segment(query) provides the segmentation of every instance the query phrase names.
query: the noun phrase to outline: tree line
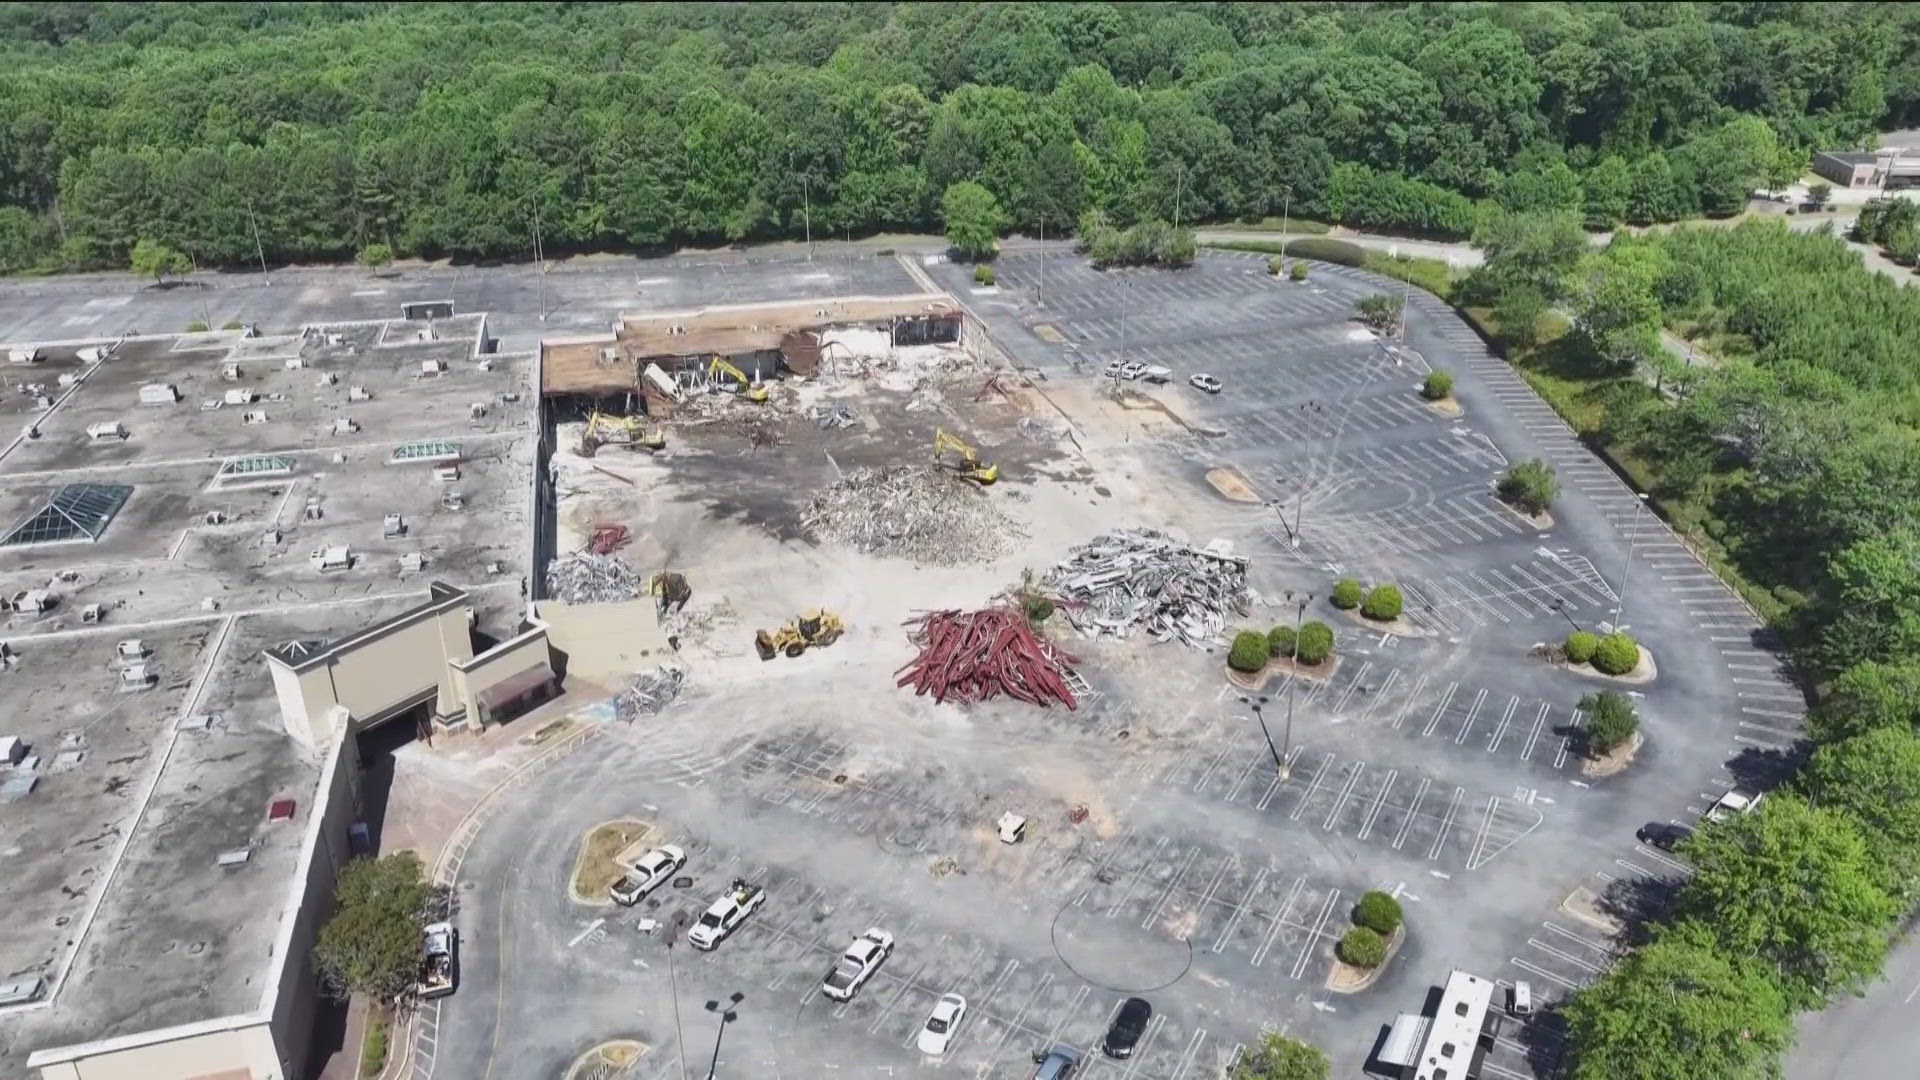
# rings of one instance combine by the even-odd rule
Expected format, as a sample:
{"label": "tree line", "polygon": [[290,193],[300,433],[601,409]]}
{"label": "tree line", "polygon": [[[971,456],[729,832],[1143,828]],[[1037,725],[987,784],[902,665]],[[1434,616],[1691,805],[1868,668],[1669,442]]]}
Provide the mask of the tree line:
{"label": "tree line", "polygon": [[0,20],[0,269],[120,266],[141,238],[187,254],[196,266],[344,258],[376,243],[401,256],[526,257],[536,230],[552,252],[938,228],[944,195],[954,183],[977,183],[993,195],[1008,228],[1064,234],[1091,210],[1122,230],[1148,218],[1180,225],[1294,213],[1364,227],[1465,236],[1489,207],[1570,213],[1591,228],[1733,211],[1753,186],[1798,176],[1811,150],[1856,145],[1920,107],[1920,47],[1912,8],[1878,4],[878,4],[630,5],[112,4],[11,5]]}
{"label": "tree line", "polygon": [[[1911,361],[1920,326],[1920,292],[1866,269],[1845,242],[1825,230],[1795,233],[1776,221],[1620,235],[1603,251],[1590,251],[1569,215],[1505,215],[1482,229],[1490,259],[1460,287],[1465,302],[1487,308],[1525,371],[1578,387],[1558,404],[1658,497],[1668,519],[1744,580],[1746,593],[1788,644],[1796,671],[1818,697],[1807,723],[1812,755],[1797,777],[1752,813],[1705,826],[1681,848],[1695,869],[1646,945],[1568,1003],[1576,1078],[1773,1076],[1792,1041],[1793,1015],[1863,989],[1874,979],[1898,924],[1920,905],[1920,532],[1920,370]],[[1662,328],[1706,344],[1709,358],[1693,364],[1661,348]],[[1536,339],[1549,308],[1571,316],[1569,331],[1547,344]],[[1911,218],[1896,214],[1872,228],[1911,229]]]}

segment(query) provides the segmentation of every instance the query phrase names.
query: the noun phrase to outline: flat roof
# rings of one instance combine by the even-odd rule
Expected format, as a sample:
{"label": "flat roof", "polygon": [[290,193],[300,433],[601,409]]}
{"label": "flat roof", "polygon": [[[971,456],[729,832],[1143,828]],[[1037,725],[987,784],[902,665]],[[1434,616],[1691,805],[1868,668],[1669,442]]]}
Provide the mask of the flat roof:
{"label": "flat roof", "polygon": [[1843,152],[1823,152],[1820,156],[1846,164],[1854,166],[1875,164],[1879,156],[1873,153],[1865,152]]}
{"label": "flat roof", "polygon": [[[0,613],[0,631],[19,659],[0,681],[0,731],[29,743],[32,788],[0,807],[10,854],[0,893],[11,931],[0,937],[0,972],[45,979],[41,1000],[0,1011],[0,1076],[24,1073],[27,1053],[210,1023],[258,1011],[273,984],[325,763],[284,731],[266,651],[296,665],[455,595],[494,619],[515,617],[531,551],[531,480],[537,431],[532,354],[484,355],[484,316],[436,321],[433,341],[412,340],[419,323],[378,320],[247,339],[231,333],[128,339],[96,365],[78,360],[78,345],[47,346],[31,377],[53,385],[59,372],[85,372],[56,413],[35,416],[41,437],[0,444],[0,530],[55,509],[94,542],[0,547],[0,593],[47,588],[56,598],[50,611]],[[427,466],[389,466],[393,449],[429,441],[460,444],[460,479],[443,484]],[[272,423],[241,425],[237,409],[200,407],[236,384],[255,390]],[[145,689],[122,692],[120,641],[137,640],[152,679]],[[139,405],[138,388],[164,374],[186,399],[169,406]],[[86,424],[123,417],[131,438],[95,447],[84,438]],[[323,572],[309,552],[350,544],[354,569]],[[406,535],[383,538],[383,519],[402,514]],[[352,416],[363,430],[337,436],[332,418]],[[291,799],[293,817],[270,821],[269,805]],[[445,360],[445,373],[423,375],[421,358]],[[402,570],[407,555],[424,556],[422,574]]]}
{"label": "flat roof", "polygon": [[1465,1080],[1474,1061],[1478,1041],[1492,998],[1494,982],[1455,968],[1449,975],[1416,1066],[1416,1080]]}

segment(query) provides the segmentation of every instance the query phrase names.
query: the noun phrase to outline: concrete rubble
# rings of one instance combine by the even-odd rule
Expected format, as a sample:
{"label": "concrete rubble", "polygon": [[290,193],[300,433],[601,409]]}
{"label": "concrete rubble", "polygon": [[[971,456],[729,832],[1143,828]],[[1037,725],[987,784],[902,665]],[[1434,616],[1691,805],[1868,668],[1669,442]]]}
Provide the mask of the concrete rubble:
{"label": "concrete rubble", "polygon": [[1229,618],[1246,615],[1255,596],[1247,585],[1248,560],[1211,548],[1196,548],[1154,529],[1129,529],[1106,534],[1074,549],[1074,555],[1050,570],[1044,581],[1069,621],[1086,637],[1127,636],[1141,626],[1159,643],[1177,639],[1197,650],[1216,645]]}
{"label": "concrete rubble", "polygon": [[865,553],[902,557],[929,564],[954,565],[974,561],[989,561],[1007,553],[1024,534],[1017,524],[992,502],[994,496],[934,465],[904,465],[879,468],[855,468],[809,501],[800,514],[803,527],[818,541],[845,545]]}
{"label": "concrete rubble", "polygon": [[677,698],[685,678],[685,669],[664,664],[651,671],[634,674],[614,699],[615,714],[617,719],[630,722],[639,716],[657,714]]}
{"label": "concrete rubble", "polygon": [[639,597],[645,589],[645,582],[640,574],[619,555],[573,552],[556,557],[548,566],[546,583],[548,596],[569,604],[601,603],[625,601]]}

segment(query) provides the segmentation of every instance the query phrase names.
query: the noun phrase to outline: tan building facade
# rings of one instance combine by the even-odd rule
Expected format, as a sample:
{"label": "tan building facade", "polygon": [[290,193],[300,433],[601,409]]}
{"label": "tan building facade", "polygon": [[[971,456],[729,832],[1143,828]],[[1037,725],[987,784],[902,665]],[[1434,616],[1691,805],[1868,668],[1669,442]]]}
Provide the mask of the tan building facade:
{"label": "tan building facade", "polygon": [[436,725],[485,725],[551,693],[555,685],[545,624],[530,618],[517,633],[477,654],[473,647],[473,614],[465,591],[436,581],[425,603],[336,642],[290,642],[266,651],[283,720],[291,737],[309,746],[323,745],[342,722],[363,729],[425,704]]}

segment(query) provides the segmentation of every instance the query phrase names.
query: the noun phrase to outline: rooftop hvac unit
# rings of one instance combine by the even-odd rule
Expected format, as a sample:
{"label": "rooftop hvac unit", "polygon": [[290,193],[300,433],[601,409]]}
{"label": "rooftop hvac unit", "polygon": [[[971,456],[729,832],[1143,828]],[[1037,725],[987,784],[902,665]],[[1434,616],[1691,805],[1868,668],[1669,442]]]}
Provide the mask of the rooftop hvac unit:
{"label": "rooftop hvac unit", "polygon": [[61,373],[57,378],[57,384],[63,387],[70,387],[76,385],[82,381],[79,374],[71,372]]}
{"label": "rooftop hvac unit", "polygon": [[482,419],[487,415],[488,407],[485,403],[475,402],[469,404],[469,412],[470,420],[477,421]]}
{"label": "rooftop hvac unit", "polygon": [[459,481],[461,473],[457,465],[446,465],[435,468],[434,475],[436,480],[443,483],[450,483]]}
{"label": "rooftop hvac unit", "polygon": [[243,414],[243,423],[251,425],[266,424],[269,420],[269,414],[264,410],[249,410]]}
{"label": "rooftop hvac unit", "polygon": [[128,692],[144,690],[152,686],[158,679],[143,660],[130,663],[121,668],[119,672],[119,687],[122,692]]}
{"label": "rooftop hvac unit", "polygon": [[282,536],[282,531],[277,527],[269,527],[262,535],[262,544],[269,547],[276,546],[281,542]]}
{"label": "rooftop hvac unit", "polygon": [[213,398],[215,399],[205,399],[201,402],[199,407],[201,411],[216,411],[223,407],[225,403],[222,399]]}
{"label": "rooftop hvac unit", "polygon": [[338,374],[334,372],[326,372],[319,376],[317,383],[320,387],[329,387],[337,384],[338,380]]}
{"label": "rooftop hvac unit", "polygon": [[36,347],[24,346],[14,346],[9,349],[8,356],[9,362],[19,364],[28,364],[40,362],[45,358],[44,350]]}
{"label": "rooftop hvac unit", "polygon": [[17,736],[0,737],[0,765],[15,765],[25,758],[28,751],[28,745]]}
{"label": "rooftop hvac unit", "polygon": [[39,975],[29,975],[0,984],[0,1007],[19,1005],[35,1001],[42,995],[44,988],[44,978]]}
{"label": "rooftop hvac unit", "polygon": [[150,655],[150,650],[141,639],[124,639],[116,644],[116,656],[121,660],[138,660]]}
{"label": "rooftop hvac unit", "polygon": [[459,490],[453,490],[443,493],[439,504],[445,509],[458,510],[464,508],[464,496]]}
{"label": "rooftop hvac unit", "polygon": [[422,375],[437,375],[446,371],[447,367],[445,360],[433,359],[421,361],[420,370]]}
{"label": "rooftop hvac unit", "polygon": [[303,519],[309,521],[318,521],[322,519],[322,512],[320,504],[317,499],[310,498],[305,504],[303,512]]}
{"label": "rooftop hvac unit", "polygon": [[222,364],[222,378],[226,381],[237,381],[240,376],[240,365],[236,362],[227,362]]}
{"label": "rooftop hvac unit", "polygon": [[303,369],[306,365],[304,359],[300,357],[290,357],[283,361],[283,370],[296,370]]}
{"label": "rooftop hvac unit", "polygon": [[250,404],[257,400],[258,396],[254,390],[246,388],[236,388],[224,391],[223,400],[226,404],[241,405]]}
{"label": "rooftop hvac unit", "polygon": [[315,569],[324,572],[348,570],[352,564],[348,546],[338,545],[314,550],[310,555],[310,561]]}
{"label": "rooftop hvac unit", "polygon": [[99,346],[87,346],[76,351],[76,358],[82,362],[90,364],[99,362],[104,359],[108,349]]}
{"label": "rooftop hvac unit", "polygon": [[125,427],[117,421],[109,421],[89,425],[86,430],[90,439],[98,441],[102,440],[117,439],[123,440],[129,436]]}
{"label": "rooftop hvac unit", "polygon": [[205,524],[210,526],[221,525],[225,523],[227,519],[227,515],[224,510],[216,509],[206,511],[203,519]]}
{"label": "rooftop hvac unit", "polygon": [[493,368],[493,361],[490,359],[483,359],[477,362],[478,370],[482,372],[490,372]]}
{"label": "rooftop hvac unit", "polygon": [[415,334],[415,340],[418,342],[430,342],[437,339],[437,335],[431,325],[416,329]]}
{"label": "rooftop hvac unit", "polygon": [[360,431],[360,425],[350,418],[342,417],[334,419],[332,426],[332,433],[338,435],[355,433]]}
{"label": "rooftop hvac unit", "polygon": [[418,573],[424,568],[424,557],[418,553],[409,553],[402,556],[400,563],[400,573]]}
{"label": "rooftop hvac unit", "polygon": [[31,614],[42,613],[52,608],[55,602],[55,596],[47,589],[33,589],[14,593],[8,604],[14,611]]}
{"label": "rooftop hvac unit", "polygon": [[95,603],[86,605],[80,609],[81,621],[85,624],[92,624],[104,621],[105,609],[103,605]]}
{"label": "rooftop hvac unit", "polygon": [[364,386],[350,386],[348,393],[348,400],[351,402],[360,402],[370,400],[372,395]]}
{"label": "rooftop hvac unit", "polygon": [[50,410],[53,404],[52,398],[44,393],[37,393],[33,395],[34,409],[42,412]]}
{"label": "rooftop hvac unit", "polygon": [[[138,391],[138,398],[142,405],[170,405],[175,403],[181,398],[174,385],[165,383],[144,384]],[[63,375],[63,379],[68,377]]]}
{"label": "rooftop hvac unit", "polygon": [[405,535],[407,530],[406,524],[402,515],[397,513],[389,513],[384,516],[383,527],[383,537],[388,538],[397,538]]}

